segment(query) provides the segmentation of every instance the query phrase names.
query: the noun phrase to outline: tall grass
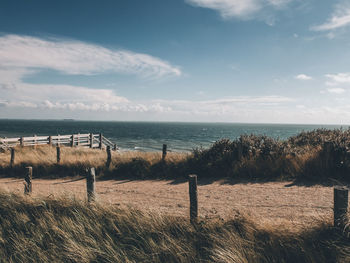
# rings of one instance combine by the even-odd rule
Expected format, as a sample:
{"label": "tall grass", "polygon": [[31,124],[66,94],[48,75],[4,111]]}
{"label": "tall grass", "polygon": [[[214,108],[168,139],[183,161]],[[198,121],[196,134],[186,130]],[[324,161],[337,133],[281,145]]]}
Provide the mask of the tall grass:
{"label": "tall grass", "polygon": [[238,215],[230,221],[202,221],[196,226],[190,225],[188,218],[164,216],[146,213],[134,210],[122,210],[109,206],[101,206],[97,204],[88,205],[81,201],[65,199],[36,199],[0,192],[0,262],[241,262],[247,262],[251,263],[260,262],[300,262],[350,262],[350,241],[330,226],[319,222],[306,226],[303,231],[291,232],[284,227],[278,228],[255,224],[253,218]]}
{"label": "tall grass", "polygon": [[[283,180],[291,180],[327,182],[334,180],[338,180],[346,182],[350,182],[350,130],[335,129],[335,130],[318,129],[310,132],[304,132],[283,141],[264,136],[250,135],[243,135],[232,141],[225,139],[217,141],[208,149],[198,148],[189,153],[168,153],[166,160],[161,161],[161,153],[147,153],[135,152],[113,153],[111,167],[105,168],[106,155],[105,151],[66,147],[62,149],[62,160],[60,165],[56,165],[56,153],[55,148],[47,147],[38,147],[34,150],[30,148],[17,148],[15,167],[9,170],[10,153],[0,154],[0,174],[19,174],[23,168],[28,165],[34,166],[36,176],[72,176],[83,173],[86,167],[93,166],[97,168],[98,174],[113,178],[129,177],[144,178],[162,178],[181,179],[194,172],[200,177],[205,177],[214,179],[227,178],[234,180],[262,180],[266,181]],[[324,146],[324,142],[330,142],[330,147],[326,150]]]}

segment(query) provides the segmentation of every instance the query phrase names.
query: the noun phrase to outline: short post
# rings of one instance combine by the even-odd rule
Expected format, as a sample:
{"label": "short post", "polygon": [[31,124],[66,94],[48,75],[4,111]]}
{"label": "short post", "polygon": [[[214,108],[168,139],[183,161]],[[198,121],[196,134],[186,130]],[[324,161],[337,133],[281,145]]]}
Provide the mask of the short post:
{"label": "short post", "polygon": [[89,203],[95,200],[96,195],[95,192],[95,168],[91,167],[88,172],[86,177],[87,189],[87,195],[88,201]]}
{"label": "short post", "polygon": [[116,151],[117,149],[117,145],[115,143],[113,146],[113,150]]}
{"label": "short post", "polygon": [[72,134],[71,139],[71,147],[74,147],[74,134]]}
{"label": "short post", "polygon": [[162,153],[162,160],[166,160],[165,159],[167,152],[167,145],[165,144],[163,144]]}
{"label": "short post", "polygon": [[59,164],[61,160],[61,151],[59,146],[56,147],[57,157],[57,164]]}
{"label": "short post", "polygon": [[52,136],[49,136],[49,143],[48,143],[51,147],[52,145]]}
{"label": "short post", "polygon": [[15,158],[15,149],[13,148],[10,149],[11,153],[10,166],[12,168],[14,164]]}
{"label": "short post", "polygon": [[192,224],[196,224],[198,221],[198,203],[197,184],[197,175],[189,175],[189,188],[190,206],[190,221]]}
{"label": "short post", "polygon": [[26,174],[24,180],[25,178],[24,189],[24,194],[30,195],[32,192],[32,167],[26,167]]}
{"label": "short post", "polygon": [[106,150],[107,152],[107,156],[106,167],[109,168],[111,163],[111,147],[109,146],[108,145]]}
{"label": "short post", "polygon": [[99,149],[102,149],[102,143],[103,137],[101,132],[99,135]]}
{"label": "short post", "polygon": [[24,138],[22,137],[20,137],[20,146],[23,147],[24,145]]}
{"label": "short post", "polygon": [[90,148],[93,148],[93,133],[90,133],[90,137],[89,135],[90,139],[89,140],[90,142]]}
{"label": "short post", "polygon": [[33,145],[34,143],[33,148],[35,149],[37,145],[37,142],[36,135],[32,136],[34,137],[33,143],[34,141]]}
{"label": "short post", "polygon": [[348,200],[348,189],[344,187],[334,187],[334,226],[343,229],[345,226],[347,222],[347,218]]}
{"label": "short post", "polygon": [[80,132],[77,136],[77,146],[79,146],[80,134]]}

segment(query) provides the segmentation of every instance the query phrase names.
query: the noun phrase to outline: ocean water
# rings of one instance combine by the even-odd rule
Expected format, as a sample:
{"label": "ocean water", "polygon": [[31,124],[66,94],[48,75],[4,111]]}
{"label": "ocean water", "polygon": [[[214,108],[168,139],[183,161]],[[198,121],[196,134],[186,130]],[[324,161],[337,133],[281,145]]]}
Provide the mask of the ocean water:
{"label": "ocean water", "polygon": [[82,133],[98,133],[102,132],[104,136],[115,142],[122,151],[160,151],[162,148],[162,144],[167,144],[170,151],[190,151],[195,148],[200,147],[208,147],[218,140],[223,138],[234,139],[243,134],[248,134],[265,135],[281,139],[286,139],[303,131],[308,131],[320,128],[334,129],[337,128],[348,128],[348,126],[332,125],[309,125],[275,124],[249,124],[227,123],[192,123],[136,122],[110,122],[88,121],[52,120],[3,120],[0,120],[0,137],[14,137],[38,135],[62,135]]}

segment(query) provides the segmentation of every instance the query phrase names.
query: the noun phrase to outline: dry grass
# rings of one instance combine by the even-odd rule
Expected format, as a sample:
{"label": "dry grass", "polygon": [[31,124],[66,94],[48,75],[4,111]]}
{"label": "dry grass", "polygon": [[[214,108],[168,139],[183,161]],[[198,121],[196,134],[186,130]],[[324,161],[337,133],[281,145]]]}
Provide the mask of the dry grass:
{"label": "dry grass", "polygon": [[7,262],[243,262],[284,262],[288,263],[319,262],[350,262],[350,242],[329,225],[320,222],[305,226],[303,231],[294,233],[283,227],[278,228],[267,225],[255,225],[254,218],[238,215],[234,219],[226,221],[202,221],[195,227],[189,224],[189,218],[165,216],[132,210],[122,210],[109,206],[101,206],[97,204],[87,206],[84,202],[66,199],[34,199],[0,192],[0,262]]}

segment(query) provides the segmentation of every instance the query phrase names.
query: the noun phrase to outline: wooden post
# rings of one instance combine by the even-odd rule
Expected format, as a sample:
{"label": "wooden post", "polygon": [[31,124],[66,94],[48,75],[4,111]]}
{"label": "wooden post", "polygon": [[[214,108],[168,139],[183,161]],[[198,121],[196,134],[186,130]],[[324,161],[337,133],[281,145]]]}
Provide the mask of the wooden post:
{"label": "wooden post", "polygon": [[106,167],[109,168],[111,163],[111,147],[109,146],[108,145],[106,150],[107,152],[107,156]]}
{"label": "wooden post", "polygon": [[37,145],[36,146],[37,141],[36,136],[35,134],[34,137],[33,144],[34,142],[33,148],[35,149]]}
{"label": "wooden post", "polygon": [[198,222],[198,203],[197,184],[197,175],[189,175],[189,188],[190,206],[190,221],[193,225],[194,224]]}
{"label": "wooden post", "polygon": [[56,147],[57,157],[57,164],[59,164],[61,160],[61,154],[60,147],[58,146]]}
{"label": "wooden post", "polygon": [[77,136],[77,146],[79,146],[80,132]]}
{"label": "wooden post", "polygon": [[32,192],[32,167],[26,167],[25,183],[24,186],[24,194],[30,195]]}
{"label": "wooden post", "polygon": [[74,134],[72,134],[71,139],[71,147],[74,147]]}
{"label": "wooden post", "polygon": [[88,202],[90,202],[94,201],[96,196],[95,189],[95,168],[91,167],[88,172],[86,177],[87,189],[87,194]]}
{"label": "wooden post", "polygon": [[166,160],[165,159],[167,152],[167,145],[165,144],[163,144],[162,155],[162,160]]}
{"label": "wooden post", "polygon": [[24,145],[24,138],[22,137],[20,137],[20,146],[23,147]]}
{"label": "wooden post", "polygon": [[102,148],[103,143],[102,145],[102,140],[103,138],[102,133],[100,133],[99,136],[99,149],[103,149]]}
{"label": "wooden post", "polygon": [[60,144],[60,135],[58,134],[57,142],[57,146],[61,145]]}
{"label": "wooden post", "polygon": [[90,148],[93,148],[93,133],[90,133]]}
{"label": "wooden post", "polygon": [[348,200],[348,189],[344,187],[334,187],[334,226],[343,229],[345,226],[347,222],[347,218]]}
{"label": "wooden post", "polygon": [[15,149],[13,148],[10,149],[11,153],[10,166],[12,168],[14,164],[15,158]]}
{"label": "wooden post", "polygon": [[52,136],[49,136],[49,143],[48,143],[51,147],[52,145]]}
{"label": "wooden post", "polygon": [[117,150],[117,146],[118,145],[114,144],[113,149],[115,152]]}

